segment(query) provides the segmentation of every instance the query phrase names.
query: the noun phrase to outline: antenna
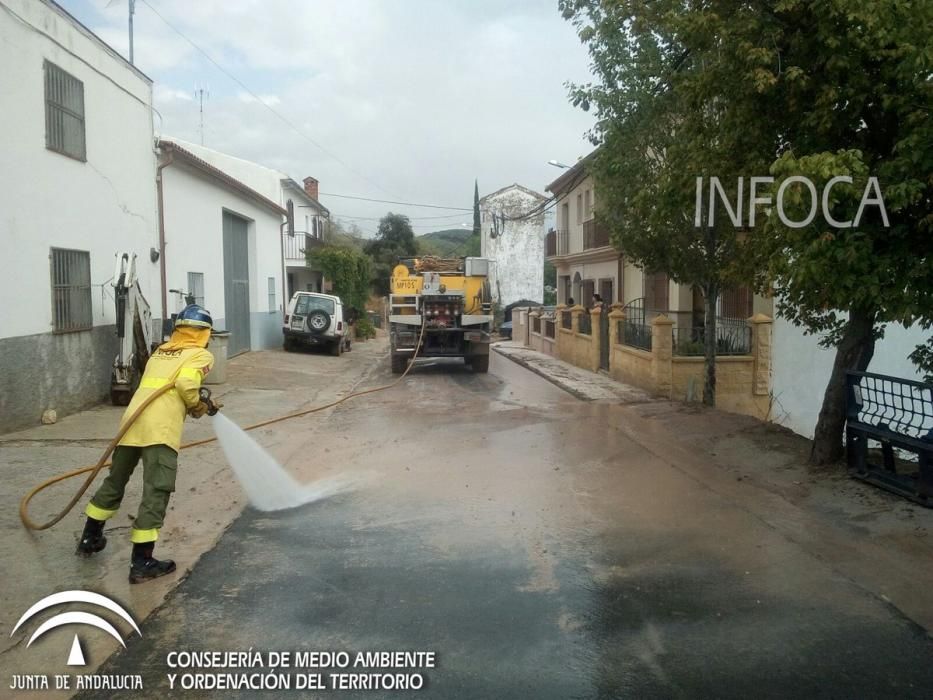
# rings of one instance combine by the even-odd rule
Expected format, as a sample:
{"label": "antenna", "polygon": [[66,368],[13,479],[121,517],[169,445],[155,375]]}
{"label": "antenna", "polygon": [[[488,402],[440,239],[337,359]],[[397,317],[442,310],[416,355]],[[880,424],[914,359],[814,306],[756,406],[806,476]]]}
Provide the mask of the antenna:
{"label": "antenna", "polygon": [[204,99],[210,97],[209,86],[204,86],[198,85],[195,90],[195,96],[198,100],[199,104],[199,122],[200,144],[204,146]]}

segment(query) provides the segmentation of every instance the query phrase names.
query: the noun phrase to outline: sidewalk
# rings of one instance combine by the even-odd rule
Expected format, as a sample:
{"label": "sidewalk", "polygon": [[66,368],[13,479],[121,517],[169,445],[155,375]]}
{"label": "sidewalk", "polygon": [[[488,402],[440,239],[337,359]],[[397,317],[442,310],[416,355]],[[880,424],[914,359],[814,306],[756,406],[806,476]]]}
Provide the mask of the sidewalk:
{"label": "sidewalk", "polygon": [[[48,531],[28,532],[18,517],[19,500],[29,489],[53,475],[95,462],[117,428],[123,409],[104,405],[62,419],[56,424],[0,435],[0,461],[4,466],[0,489],[0,602],[0,660],[9,673],[62,673],[73,635],[64,634],[44,636],[25,652],[26,635],[20,630],[12,639],[9,634],[19,617],[38,599],[55,592],[82,588],[108,595],[126,607],[138,623],[151,613],[183,579],[203,553],[211,549],[245,505],[245,499],[217,443],[180,452],[176,487],[155,554],[176,560],[178,572],[144,585],[130,586],[127,580],[130,552],[129,531],[141,491],[141,465],[130,482],[122,510],[107,524],[107,550],[87,560],[74,556],[75,544],[83,526],[83,509],[103,475],[65,519]],[[248,353],[231,360],[227,383],[210,387],[225,404],[223,414],[242,426],[333,400],[349,391],[380,365],[386,354],[385,337],[353,345],[353,351],[337,358],[315,351],[291,353],[268,351]],[[250,434],[301,481],[310,481],[333,467],[320,464],[297,472],[289,458],[307,453],[307,444],[317,430],[326,429],[328,412],[271,425]],[[55,485],[35,499],[30,512],[34,520],[43,521],[61,509],[83,481],[84,475]],[[91,649],[85,649],[88,665],[82,671],[89,674],[117,648],[116,642],[100,634]],[[184,442],[214,436],[209,419],[187,420]],[[218,591],[223,592],[223,581],[217,581]]]}
{"label": "sidewalk", "polygon": [[610,401],[622,403],[639,403],[653,400],[648,393],[639,388],[616,381],[603,374],[590,372],[548,355],[529,348],[516,341],[503,341],[493,344],[493,350],[548,380],[580,399],[588,401]]}
{"label": "sidewalk", "polygon": [[[514,343],[495,344],[494,350],[585,400],[616,403],[614,428],[706,487],[731,500],[791,542],[831,565],[837,573],[895,608],[930,634],[933,630],[933,528],[933,511],[847,477],[842,466],[816,471],[807,466],[809,441],[783,428],[745,416],[689,404],[640,397],[630,387]],[[831,600],[833,591],[825,591],[825,597]]]}

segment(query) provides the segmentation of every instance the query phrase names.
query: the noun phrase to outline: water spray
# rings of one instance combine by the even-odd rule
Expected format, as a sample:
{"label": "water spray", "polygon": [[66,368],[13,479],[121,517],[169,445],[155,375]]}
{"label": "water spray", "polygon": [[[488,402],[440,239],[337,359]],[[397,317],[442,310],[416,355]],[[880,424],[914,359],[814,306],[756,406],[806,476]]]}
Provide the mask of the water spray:
{"label": "water spray", "polygon": [[[260,510],[277,510],[307,503],[333,493],[338,485],[334,482],[304,486],[298,484],[268,453],[244,433],[258,428],[323,411],[341,404],[353,398],[394,388],[409,374],[420,349],[426,324],[423,320],[415,351],[406,370],[389,384],[354,392],[329,403],[295,412],[240,428],[219,413],[212,415],[216,436],[180,445],[182,450],[215,442],[220,438],[221,447],[251,500]],[[110,442],[96,464],[68,471],[44,481],[27,493],[20,502],[19,513],[23,525],[29,530],[46,530],[60,522],[74,507],[91,485],[103,467],[111,465],[110,456],[128,429],[157,398],[174,388],[174,380],[149,396],[130,417]],[[32,520],[28,511],[30,502],[37,494],[55,484],[82,474],[89,475],[63,510],[46,522],[38,523]],[[246,453],[238,450],[249,449],[258,467],[247,464]],[[294,489],[291,497],[285,498],[285,488]]]}

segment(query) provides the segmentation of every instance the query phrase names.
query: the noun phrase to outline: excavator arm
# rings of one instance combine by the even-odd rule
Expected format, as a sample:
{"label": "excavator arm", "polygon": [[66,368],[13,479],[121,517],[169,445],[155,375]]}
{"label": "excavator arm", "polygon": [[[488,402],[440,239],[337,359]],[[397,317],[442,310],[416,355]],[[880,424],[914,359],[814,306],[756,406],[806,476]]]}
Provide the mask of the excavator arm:
{"label": "excavator arm", "polygon": [[118,339],[118,352],[113,362],[110,393],[112,405],[128,405],[138,385],[152,348],[152,322],[151,309],[140,289],[136,274],[136,254],[117,253],[113,281],[116,315],[116,331]]}

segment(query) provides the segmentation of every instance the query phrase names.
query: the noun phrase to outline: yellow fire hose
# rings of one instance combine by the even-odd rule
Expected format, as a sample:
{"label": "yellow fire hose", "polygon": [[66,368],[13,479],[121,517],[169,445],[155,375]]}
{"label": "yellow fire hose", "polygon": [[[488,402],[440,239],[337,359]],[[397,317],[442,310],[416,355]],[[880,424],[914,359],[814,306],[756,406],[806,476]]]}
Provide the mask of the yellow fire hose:
{"label": "yellow fire hose", "polygon": [[[28,530],[44,530],[52,527],[64,518],[84,495],[102,468],[111,464],[108,458],[114,450],[125,433],[148,406],[160,396],[175,387],[173,381],[150,395],[129,418],[110,442],[96,464],[69,471],[44,481],[26,494],[20,502],[19,513],[22,522]],[[41,524],[37,523],[30,518],[28,511],[31,500],[40,492],[57,483],[88,472],[88,477],[63,510],[50,520]],[[242,429],[248,431],[276,423],[322,411],[340,404],[353,398],[393,388],[405,378],[411,369],[420,349],[426,324],[423,321],[416,350],[404,372],[391,383],[355,392],[329,403],[253,424]],[[212,437],[180,445],[182,450],[214,442],[218,438]]]}

